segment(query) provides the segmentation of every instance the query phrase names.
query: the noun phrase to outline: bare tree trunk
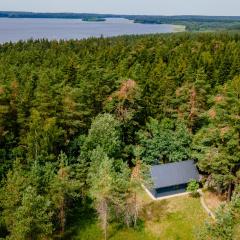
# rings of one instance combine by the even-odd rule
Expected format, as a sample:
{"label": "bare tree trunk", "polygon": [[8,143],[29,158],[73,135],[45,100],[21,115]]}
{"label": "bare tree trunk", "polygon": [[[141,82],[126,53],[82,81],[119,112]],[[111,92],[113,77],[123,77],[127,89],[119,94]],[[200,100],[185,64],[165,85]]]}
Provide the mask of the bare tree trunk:
{"label": "bare tree trunk", "polygon": [[190,91],[190,112],[188,118],[189,118],[190,126],[190,131],[192,132],[193,129],[194,119],[196,112],[196,90],[194,86],[193,86]]}
{"label": "bare tree trunk", "polygon": [[[133,191],[133,211],[131,211],[132,215],[132,216],[134,227],[136,227],[137,223],[139,208],[137,200],[137,193],[135,188]],[[132,173],[131,177],[131,181],[136,181],[134,182],[140,183],[141,181],[141,161],[139,160],[137,160],[136,165],[133,170]]]}
{"label": "bare tree trunk", "polygon": [[61,235],[63,235],[65,231],[65,214],[64,199],[61,204],[60,211],[60,223],[61,231]]}
{"label": "bare tree trunk", "polygon": [[107,200],[106,199],[102,200],[99,204],[98,210],[99,216],[99,217],[101,221],[102,228],[104,232],[104,239],[107,240],[107,235],[108,219],[108,207]]}
{"label": "bare tree trunk", "polygon": [[135,191],[134,196],[134,228],[136,228],[137,224],[138,214],[138,210],[137,195]]}
{"label": "bare tree trunk", "polygon": [[129,204],[128,200],[130,199],[127,199],[127,201],[124,211],[124,213],[125,217],[124,215],[125,222],[128,228],[130,227],[131,221],[131,201]]}
{"label": "bare tree trunk", "polygon": [[[104,234],[105,240],[107,240],[107,211],[105,208],[104,215],[104,220],[103,218],[104,224],[103,222],[104,226]],[[106,206],[105,207],[106,209]]]}
{"label": "bare tree trunk", "polygon": [[233,188],[232,182],[230,182],[228,186],[228,190],[227,199],[228,202],[231,201],[232,196]]}

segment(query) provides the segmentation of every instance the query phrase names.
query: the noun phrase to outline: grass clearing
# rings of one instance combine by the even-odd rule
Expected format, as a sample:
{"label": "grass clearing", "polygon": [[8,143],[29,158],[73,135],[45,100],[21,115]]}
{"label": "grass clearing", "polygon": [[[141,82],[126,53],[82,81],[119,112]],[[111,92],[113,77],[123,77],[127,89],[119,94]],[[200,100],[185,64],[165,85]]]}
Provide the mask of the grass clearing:
{"label": "grass clearing", "polygon": [[147,215],[152,217],[148,219],[145,214],[144,217],[146,226],[145,229],[150,232],[155,236],[160,239],[174,240],[181,239],[188,240],[195,239],[195,234],[194,233],[199,226],[207,219],[207,215],[202,208],[199,198],[193,198],[189,196],[182,196],[180,197],[172,198],[167,200],[151,202],[151,203],[147,205],[143,211],[149,211]]}
{"label": "grass clearing", "polygon": [[[149,198],[145,192],[141,192],[140,196],[144,204],[144,206],[140,214],[139,229],[128,229],[116,223],[110,224],[108,236],[108,240],[182,240],[195,240],[195,230],[200,227],[208,217],[201,205],[199,198],[193,198],[187,195],[159,201],[154,201]],[[97,222],[96,218],[86,218],[91,215],[87,213],[80,213],[78,222],[75,225],[74,236],[69,239],[80,240],[103,240],[102,232]]]}

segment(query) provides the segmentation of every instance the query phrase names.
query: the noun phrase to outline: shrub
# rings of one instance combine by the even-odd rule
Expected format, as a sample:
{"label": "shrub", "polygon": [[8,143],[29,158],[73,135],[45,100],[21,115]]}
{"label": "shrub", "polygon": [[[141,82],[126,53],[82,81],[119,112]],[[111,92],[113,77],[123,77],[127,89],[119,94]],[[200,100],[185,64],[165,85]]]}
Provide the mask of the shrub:
{"label": "shrub", "polygon": [[188,193],[189,191],[193,197],[198,197],[199,195],[198,191],[199,187],[199,183],[195,180],[191,180],[188,184],[187,189]]}

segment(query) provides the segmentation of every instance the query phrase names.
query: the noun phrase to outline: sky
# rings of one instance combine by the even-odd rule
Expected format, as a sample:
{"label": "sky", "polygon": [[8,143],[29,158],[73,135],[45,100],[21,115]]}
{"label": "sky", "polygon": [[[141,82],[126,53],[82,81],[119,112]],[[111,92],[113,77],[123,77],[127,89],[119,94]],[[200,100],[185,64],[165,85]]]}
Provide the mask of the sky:
{"label": "sky", "polygon": [[45,12],[63,12],[96,13],[105,13],[128,14],[137,14],[160,15],[210,15],[233,16],[240,16],[240,0],[0,0],[0,10],[5,11],[22,11]]}

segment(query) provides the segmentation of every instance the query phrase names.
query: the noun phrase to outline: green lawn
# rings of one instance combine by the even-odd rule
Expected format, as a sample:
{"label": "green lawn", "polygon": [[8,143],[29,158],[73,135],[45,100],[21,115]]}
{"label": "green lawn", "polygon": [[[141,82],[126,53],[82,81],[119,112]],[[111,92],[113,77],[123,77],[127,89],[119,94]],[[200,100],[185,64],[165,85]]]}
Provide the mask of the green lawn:
{"label": "green lawn", "polygon": [[[196,229],[200,227],[204,221],[208,218],[202,207],[198,198],[193,198],[189,196],[183,196],[161,201],[151,201],[145,193],[141,195],[144,202],[144,207],[140,215],[141,220],[139,226],[136,230],[124,228],[117,224],[110,225],[109,230],[109,240],[182,240],[192,240],[196,238],[194,237]],[[85,216],[92,215],[84,213],[86,214],[80,214],[76,223],[75,221],[74,237],[69,237],[65,239],[84,240],[103,240],[103,235],[95,219],[90,219]]]}

